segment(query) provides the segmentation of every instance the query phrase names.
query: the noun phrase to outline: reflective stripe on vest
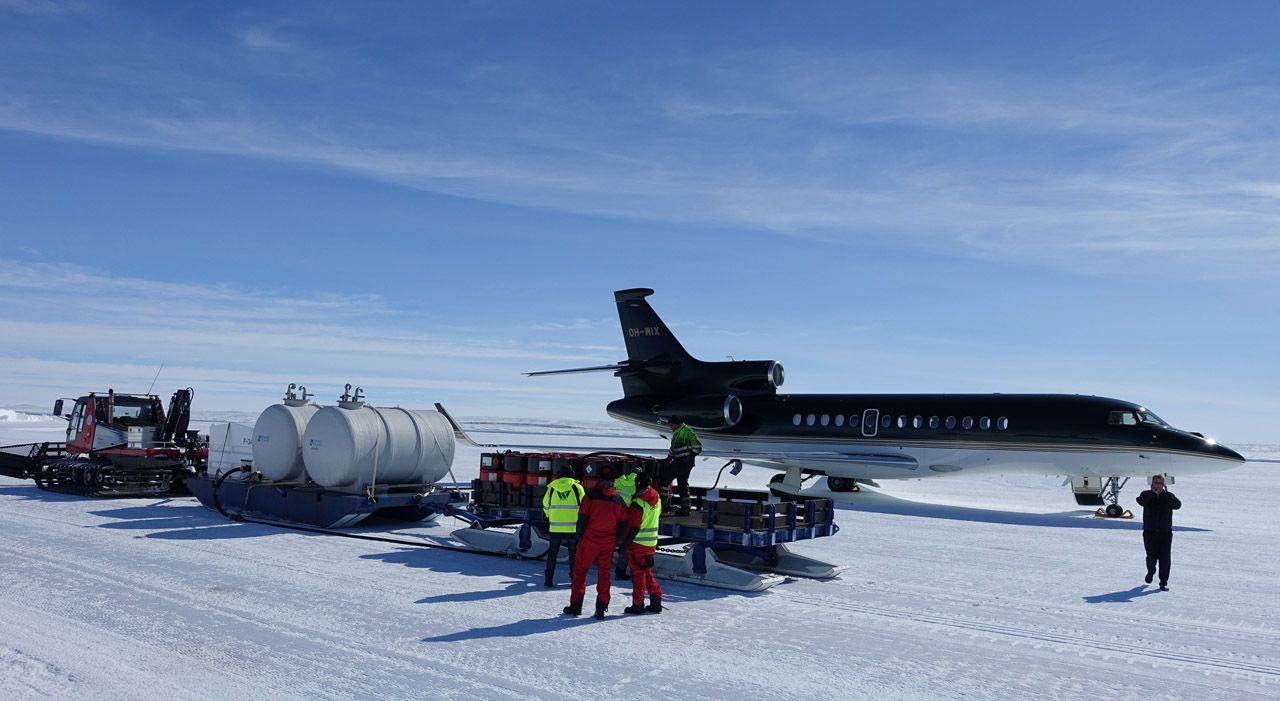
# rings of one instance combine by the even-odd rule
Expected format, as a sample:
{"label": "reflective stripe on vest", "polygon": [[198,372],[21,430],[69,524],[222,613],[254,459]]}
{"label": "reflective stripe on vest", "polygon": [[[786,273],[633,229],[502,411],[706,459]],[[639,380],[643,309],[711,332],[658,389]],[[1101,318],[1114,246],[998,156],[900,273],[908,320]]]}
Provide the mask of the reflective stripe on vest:
{"label": "reflective stripe on vest", "polygon": [[636,475],[634,474],[623,475],[615,480],[614,485],[616,491],[626,505],[630,505],[636,491],[635,483]]}
{"label": "reflective stripe on vest", "polygon": [[550,484],[544,497],[543,508],[549,522],[549,530],[553,533],[576,533],[579,508],[583,493],[583,487],[573,478],[559,478]]}
{"label": "reflective stripe on vest", "polygon": [[640,527],[633,541],[637,545],[653,547],[657,546],[659,514],[661,509],[659,505],[651,505],[642,499],[635,499],[632,504],[640,507],[643,512]]}

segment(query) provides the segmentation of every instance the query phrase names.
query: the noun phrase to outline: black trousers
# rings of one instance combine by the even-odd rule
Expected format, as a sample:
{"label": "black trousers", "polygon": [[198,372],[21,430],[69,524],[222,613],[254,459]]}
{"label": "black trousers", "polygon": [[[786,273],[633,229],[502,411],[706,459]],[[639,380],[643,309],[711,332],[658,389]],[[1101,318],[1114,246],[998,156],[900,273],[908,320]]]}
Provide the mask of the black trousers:
{"label": "black trousers", "polygon": [[1170,560],[1172,536],[1172,531],[1156,530],[1143,530],[1143,539],[1146,552],[1146,565],[1148,574],[1156,574],[1157,563],[1159,567],[1158,577],[1161,585],[1167,584],[1170,572]]}
{"label": "black trousers", "polygon": [[568,548],[568,562],[570,575],[574,571],[575,558],[578,541],[577,533],[548,533],[549,548],[546,555],[545,573],[545,581],[552,582],[555,573],[559,552],[562,545]]}
{"label": "black trousers", "polygon": [[676,491],[679,508],[687,511],[690,507],[689,478],[695,463],[694,456],[679,458],[672,458],[669,462],[667,468],[669,476],[667,485],[674,481],[677,487]]}

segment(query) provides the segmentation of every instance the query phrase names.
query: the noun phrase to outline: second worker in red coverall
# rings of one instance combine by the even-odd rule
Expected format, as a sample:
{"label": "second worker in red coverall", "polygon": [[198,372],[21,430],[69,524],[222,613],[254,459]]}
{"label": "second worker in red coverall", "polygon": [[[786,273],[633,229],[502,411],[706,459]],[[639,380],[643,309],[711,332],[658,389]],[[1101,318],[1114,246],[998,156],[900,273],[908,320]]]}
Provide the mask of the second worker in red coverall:
{"label": "second worker in red coverall", "polygon": [[[653,574],[653,567],[658,535],[658,524],[661,508],[659,494],[651,485],[651,479],[646,473],[639,473],[635,480],[635,493],[629,509],[628,532],[625,546],[633,582],[632,605],[623,611],[628,614],[662,613],[662,591]],[[644,606],[646,590],[650,598],[649,607]]]}
{"label": "second worker in red coverall", "polygon": [[562,610],[565,614],[577,616],[581,614],[586,591],[586,579],[592,564],[597,567],[597,597],[594,618],[603,619],[608,606],[610,595],[612,560],[615,549],[626,534],[628,514],[627,508],[609,480],[602,480],[597,488],[589,489],[579,508],[578,529],[579,538],[572,575],[571,596],[570,604]]}

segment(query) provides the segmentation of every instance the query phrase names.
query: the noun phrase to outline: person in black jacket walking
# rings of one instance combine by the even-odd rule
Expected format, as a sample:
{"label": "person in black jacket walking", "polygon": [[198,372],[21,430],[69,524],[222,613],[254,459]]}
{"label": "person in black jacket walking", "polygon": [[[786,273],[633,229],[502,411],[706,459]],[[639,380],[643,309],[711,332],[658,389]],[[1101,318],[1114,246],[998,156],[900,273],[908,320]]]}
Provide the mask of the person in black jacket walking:
{"label": "person in black jacket walking", "polygon": [[1159,563],[1159,585],[1161,590],[1168,590],[1167,584],[1170,572],[1170,559],[1172,536],[1172,512],[1181,508],[1181,501],[1172,493],[1167,491],[1163,475],[1155,475],[1151,481],[1151,489],[1143,491],[1137,498],[1137,503],[1143,507],[1143,539],[1146,552],[1146,582],[1151,583]]}

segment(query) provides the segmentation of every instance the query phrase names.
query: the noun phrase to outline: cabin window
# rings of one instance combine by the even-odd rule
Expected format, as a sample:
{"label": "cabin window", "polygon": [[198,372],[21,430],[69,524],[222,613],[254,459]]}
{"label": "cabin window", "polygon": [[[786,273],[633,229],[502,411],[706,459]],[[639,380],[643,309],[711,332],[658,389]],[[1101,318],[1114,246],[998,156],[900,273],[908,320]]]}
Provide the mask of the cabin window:
{"label": "cabin window", "polygon": [[813,413],[806,416],[806,425],[811,427],[815,425],[816,421],[816,417]]}
{"label": "cabin window", "polygon": [[963,418],[963,428],[967,430],[973,428],[974,424],[974,418],[967,416]]}
{"label": "cabin window", "polygon": [[844,425],[845,417],[841,414],[835,416],[835,426],[840,427]]}
{"label": "cabin window", "polygon": [[793,426],[800,426],[802,419],[801,414],[798,413],[793,416]]}
{"label": "cabin window", "polygon": [[881,428],[889,428],[892,424],[893,418],[887,414],[882,416],[881,421]]}
{"label": "cabin window", "polygon": [[823,414],[820,419],[820,424],[824,427],[829,425],[830,421],[830,416],[827,414]]}
{"label": "cabin window", "polygon": [[912,426],[917,429],[922,428],[923,424],[923,416],[915,416],[912,422]]}
{"label": "cabin window", "polygon": [[85,415],[85,402],[78,400],[72,412],[72,420],[70,424],[71,428],[69,434],[73,440],[77,436],[78,436],[83,426]]}
{"label": "cabin window", "polygon": [[956,427],[957,423],[956,417],[952,416],[948,416],[946,419],[945,426],[948,430],[954,429]]}
{"label": "cabin window", "polygon": [[989,430],[991,426],[991,419],[988,417],[982,417],[979,421],[979,425],[982,430]]}
{"label": "cabin window", "polygon": [[900,415],[897,419],[897,424],[898,428],[905,428],[907,423],[907,417],[904,415]]}
{"label": "cabin window", "polygon": [[939,428],[940,424],[940,418],[937,416],[931,416],[928,423],[930,429],[935,429]]}
{"label": "cabin window", "polygon": [[1001,417],[997,419],[997,428],[1002,431],[1008,429],[1009,425],[1009,420],[1005,417]]}

